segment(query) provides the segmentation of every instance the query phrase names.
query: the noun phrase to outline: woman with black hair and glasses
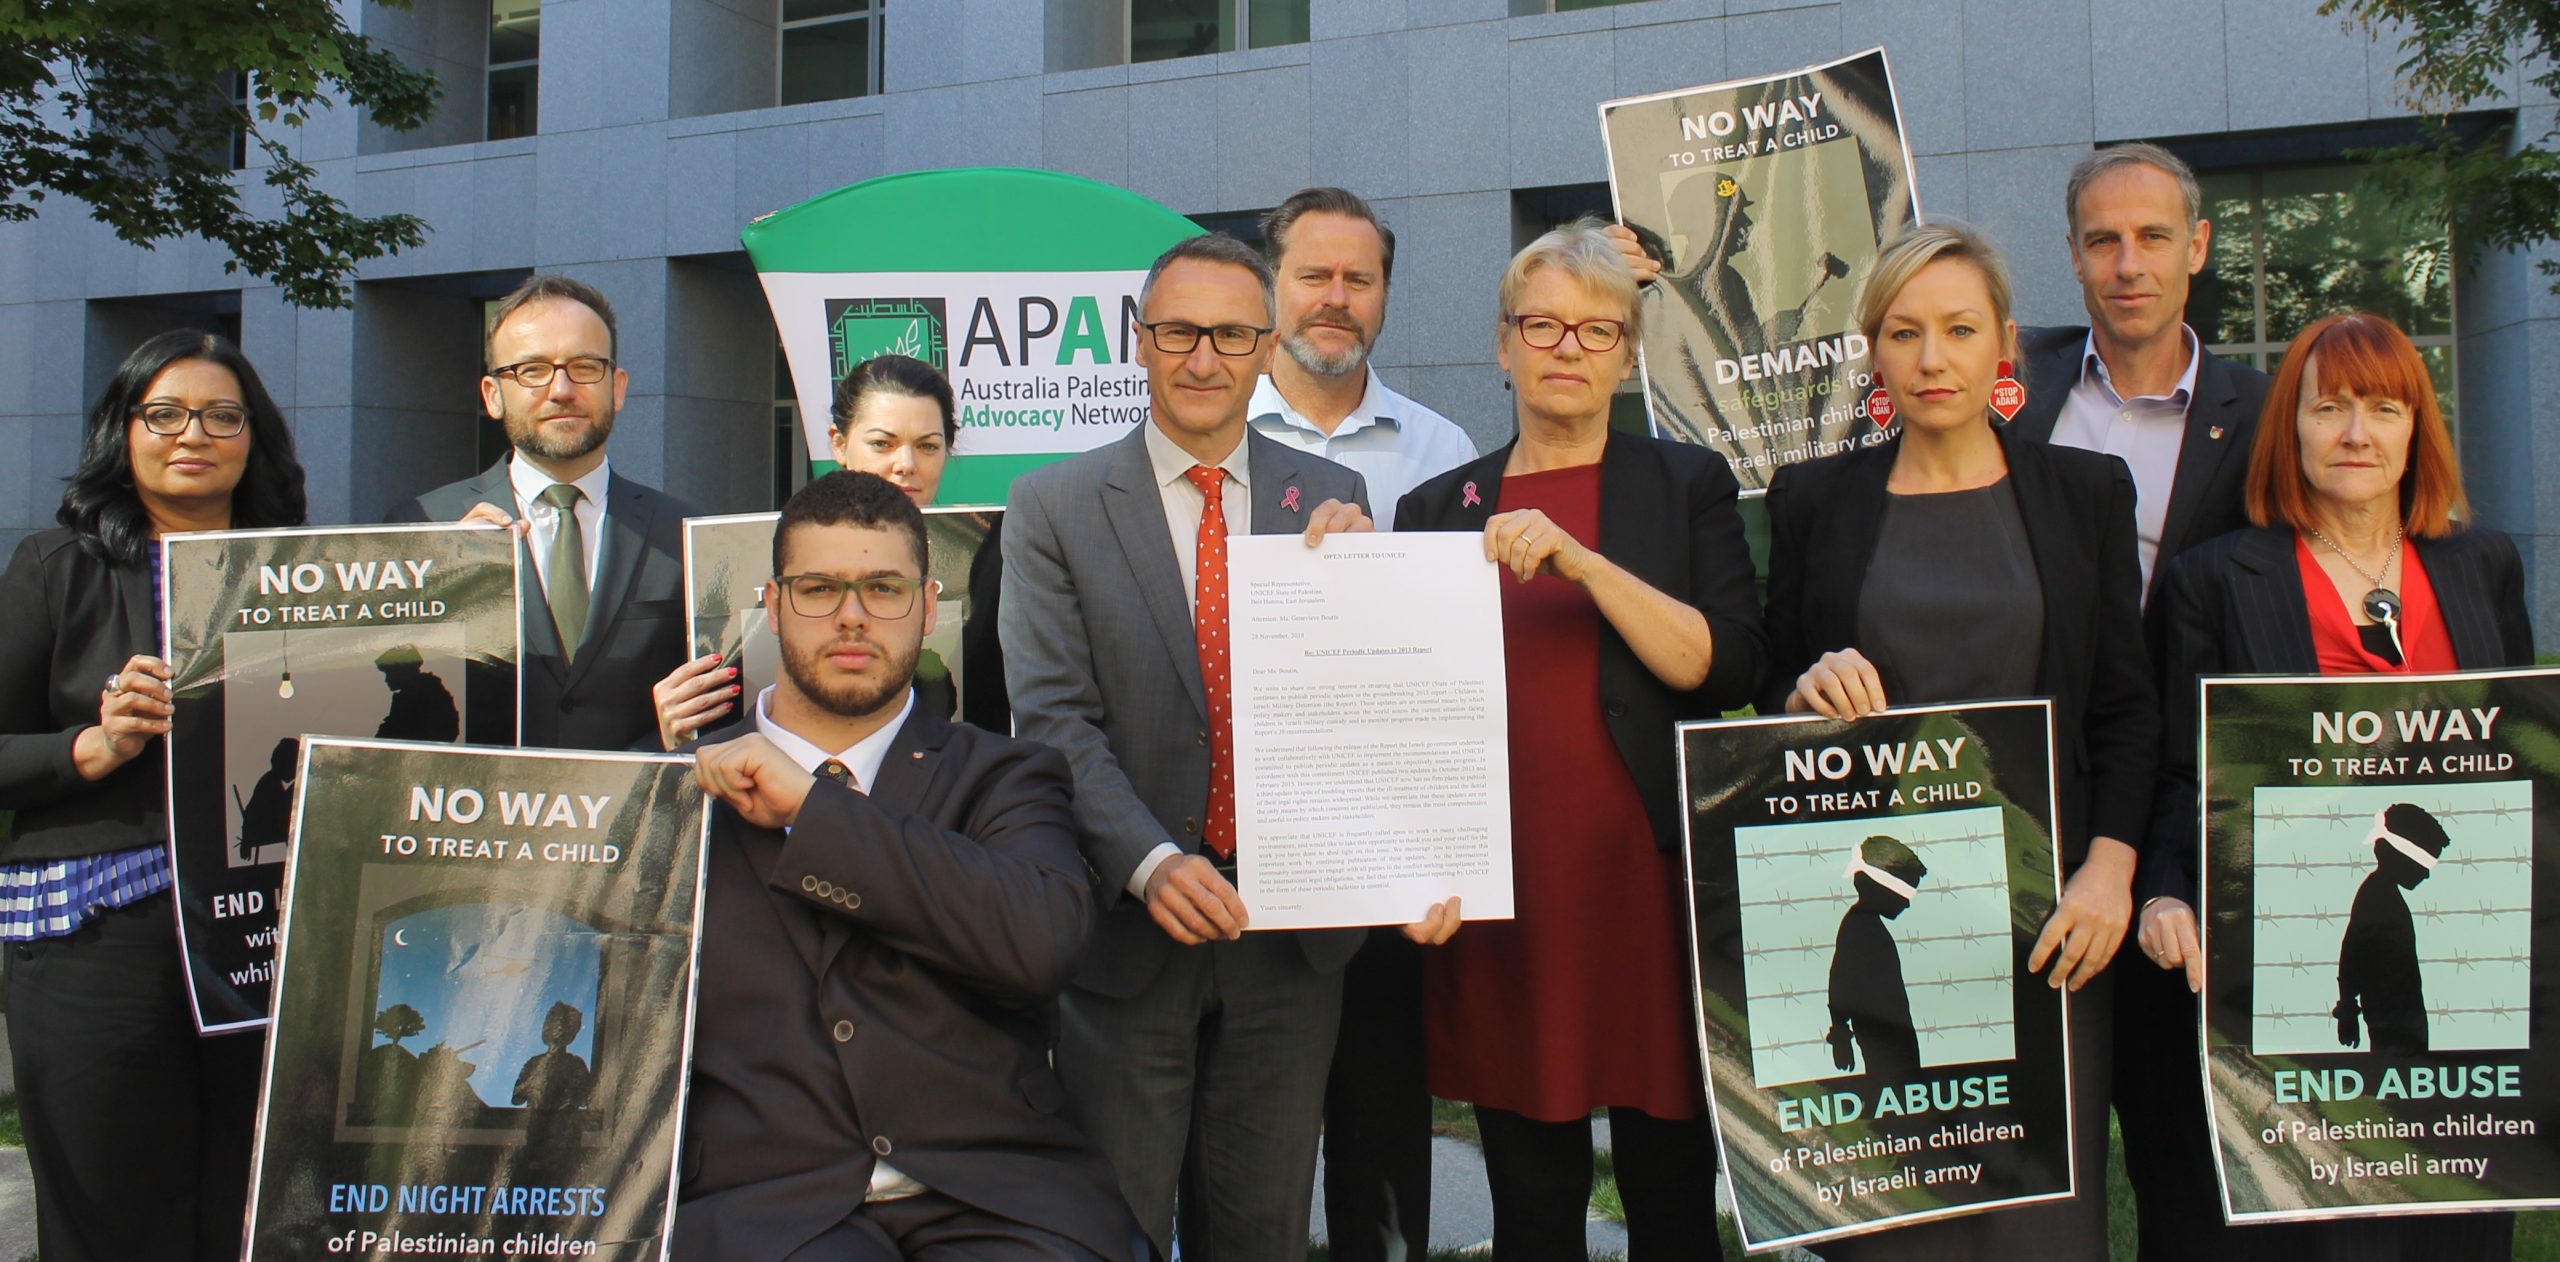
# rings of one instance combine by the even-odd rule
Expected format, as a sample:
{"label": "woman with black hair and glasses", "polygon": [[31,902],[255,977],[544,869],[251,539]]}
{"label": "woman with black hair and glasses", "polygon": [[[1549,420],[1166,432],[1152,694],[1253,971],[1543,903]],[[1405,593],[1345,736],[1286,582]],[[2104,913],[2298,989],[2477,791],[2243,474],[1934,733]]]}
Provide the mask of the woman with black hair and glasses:
{"label": "woman with black hair and glasses", "polygon": [[169,896],[164,736],[171,712],[158,606],[161,536],[170,532],[302,525],[305,480],[282,415],[237,347],[221,337],[183,329],[151,338],[125,359],[90,416],[81,457],[51,528],[21,541],[0,582],[0,810],[15,812],[14,831],[0,847],[0,941],[5,941],[9,1047],[35,1187],[40,1255],[50,1262],[238,1257],[262,1045],[259,1037],[196,1035]]}

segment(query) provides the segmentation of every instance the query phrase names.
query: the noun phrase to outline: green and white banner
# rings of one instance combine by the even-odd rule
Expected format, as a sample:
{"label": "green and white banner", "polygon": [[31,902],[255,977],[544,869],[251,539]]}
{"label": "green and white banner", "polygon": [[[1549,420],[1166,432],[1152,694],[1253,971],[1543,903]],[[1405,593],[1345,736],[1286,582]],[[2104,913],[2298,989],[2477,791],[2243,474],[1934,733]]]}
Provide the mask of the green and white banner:
{"label": "green and white banner", "polygon": [[2542,959],[2551,958],[2560,822],[2547,804],[2560,789],[2560,670],[2209,680],[2202,681],[2205,974],[2202,1059],[2226,1212],[2235,1223],[2560,1205],[2560,1052]]}
{"label": "green and white banner", "polygon": [[1132,322],[1145,270],[1166,247],[1201,230],[1192,221],[1127,191],[1065,174],[1010,167],[907,173],[849,186],[754,221],[740,235],[764,285],[779,329],[812,462],[829,462],[828,418],[834,387],[852,366],[880,354],[907,354],[946,372],[954,384],[960,430],[938,498],[951,506],[999,506],[1014,474],[1115,440],[1147,414],[1144,372],[1135,364]]}

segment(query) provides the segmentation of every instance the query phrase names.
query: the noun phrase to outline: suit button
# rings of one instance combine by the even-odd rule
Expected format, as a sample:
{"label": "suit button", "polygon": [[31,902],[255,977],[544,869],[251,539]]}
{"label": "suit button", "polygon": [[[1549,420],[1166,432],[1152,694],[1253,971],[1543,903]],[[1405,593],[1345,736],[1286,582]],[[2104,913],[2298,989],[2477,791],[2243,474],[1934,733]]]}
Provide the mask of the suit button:
{"label": "suit button", "polygon": [[813,875],[803,877],[801,884],[804,891],[813,893],[817,891],[820,881]]}
{"label": "suit button", "polygon": [[832,1032],[834,1039],[840,1043],[849,1043],[854,1036],[855,1026],[848,1020],[839,1020],[833,1025]]}
{"label": "suit button", "polygon": [[843,891],[841,900],[848,909],[858,909],[861,905],[861,899],[858,893],[847,891]]}
{"label": "suit button", "polygon": [[1200,826],[1195,818],[1186,817],[1182,824],[1186,834],[1197,834]]}
{"label": "suit button", "polygon": [[892,1150],[891,1140],[884,1136],[876,1136],[872,1141],[871,1146],[876,1155],[882,1158],[890,1157]]}
{"label": "suit button", "polygon": [[1627,713],[1627,708],[1623,702],[1612,700],[1605,703],[1604,710],[1607,716],[1611,718],[1624,718]]}
{"label": "suit button", "polygon": [[1202,747],[1207,747],[1210,743],[1209,735],[1204,731],[1196,733],[1195,738],[1197,744]]}

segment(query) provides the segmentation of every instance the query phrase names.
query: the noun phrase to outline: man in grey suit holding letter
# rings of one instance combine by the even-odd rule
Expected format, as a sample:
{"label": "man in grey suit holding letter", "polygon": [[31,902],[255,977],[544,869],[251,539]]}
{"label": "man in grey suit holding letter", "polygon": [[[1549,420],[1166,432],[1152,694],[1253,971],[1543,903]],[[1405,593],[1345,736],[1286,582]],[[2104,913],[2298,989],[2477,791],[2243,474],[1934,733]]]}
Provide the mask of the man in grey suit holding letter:
{"label": "man in grey suit holding letter", "polygon": [[[1233,885],[1237,839],[1226,655],[1228,534],[1303,533],[1311,544],[1330,531],[1370,529],[1359,474],[1249,432],[1247,406],[1271,350],[1273,275],[1259,253],[1223,235],[1186,239],[1156,260],[1141,292],[1136,358],[1147,370],[1152,419],[1110,446],[1020,476],[1009,493],[1000,620],[1008,682],[1021,734],[1065,752],[1074,770],[1076,816],[1105,911],[1065,996],[1056,1059],[1073,1121],[1111,1157],[1126,1195],[1159,1250],[1169,1253],[1176,1185],[1192,1150],[1182,1212],[1186,1245],[1226,1262],[1276,1262],[1304,1257],[1322,1095],[1339,1014],[1341,969],[1363,940],[1360,929],[1246,933],[1246,910]],[[1444,904],[1407,932],[1436,942],[1456,929],[1456,907]]]}

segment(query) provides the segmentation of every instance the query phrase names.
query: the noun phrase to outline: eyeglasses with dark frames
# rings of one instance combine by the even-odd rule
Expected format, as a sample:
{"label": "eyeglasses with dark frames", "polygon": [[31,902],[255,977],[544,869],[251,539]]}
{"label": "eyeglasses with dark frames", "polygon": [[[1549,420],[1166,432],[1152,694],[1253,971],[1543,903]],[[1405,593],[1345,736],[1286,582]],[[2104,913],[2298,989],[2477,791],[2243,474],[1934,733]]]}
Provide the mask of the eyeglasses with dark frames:
{"label": "eyeglasses with dark frames", "polygon": [[199,409],[170,404],[150,404],[135,410],[133,414],[150,433],[165,437],[176,437],[184,434],[191,423],[200,420],[205,434],[210,438],[221,439],[235,437],[243,432],[248,421],[246,410],[230,405],[215,405]]}
{"label": "eyeglasses with dark frames", "polygon": [[1515,326],[1523,343],[1534,349],[1552,349],[1558,346],[1569,332],[1584,351],[1602,353],[1615,349],[1624,338],[1625,321],[1613,319],[1597,319],[1569,323],[1552,316],[1534,314],[1509,316],[1508,322]]}
{"label": "eyeglasses with dark frames", "polygon": [[1176,355],[1190,355],[1206,333],[1215,352],[1227,357],[1241,357],[1253,354],[1262,337],[1272,331],[1272,327],[1235,324],[1207,326],[1171,321],[1150,323],[1141,321],[1137,325],[1148,332],[1155,347],[1164,353]]}
{"label": "eyeglasses with dark frames", "polygon": [[604,357],[583,356],[564,361],[530,360],[490,369],[488,375],[494,378],[509,379],[528,389],[540,389],[549,386],[556,372],[565,372],[572,383],[583,385],[596,384],[604,380],[614,366],[614,361]]}
{"label": "eyeglasses with dark frames", "polygon": [[854,580],[822,575],[777,576],[774,581],[783,589],[792,612],[807,619],[833,617],[842,607],[850,592],[869,616],[885,621],[900,620],[913,612],[918,592],[924,589],[930,580],[918,577],[883,575]]}

